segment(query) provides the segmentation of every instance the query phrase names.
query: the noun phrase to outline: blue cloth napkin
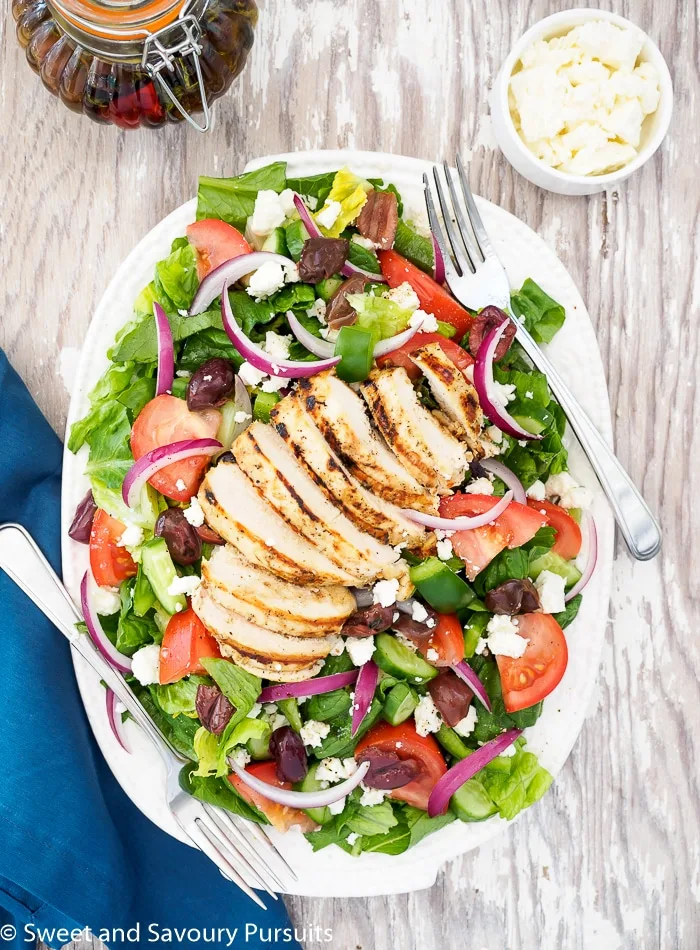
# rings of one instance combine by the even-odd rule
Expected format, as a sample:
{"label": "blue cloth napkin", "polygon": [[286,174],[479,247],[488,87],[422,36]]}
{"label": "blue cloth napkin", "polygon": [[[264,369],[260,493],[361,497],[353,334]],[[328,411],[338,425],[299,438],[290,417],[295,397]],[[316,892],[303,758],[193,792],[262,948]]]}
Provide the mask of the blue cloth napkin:
{"label": "blue cloth napkin", "polygon": [[[54,948],[72,939],[66,931],[89,927],[96,936],[107,930],[109,947],[159,947],[171,936],[169,947],[219,947],[298,946],[281,900],[265,913],[223,877],[204,855],[165,835],[136,809],[115,781],[93,739],[78,694],[67,643],[10,579],[0,570],[3,657],[0,688],[0,947],[31,947],[34,933]],[[56,570],[60,571],[60,506],[61,444],[0,350],[0,522],[18,521],[31,532]]]}

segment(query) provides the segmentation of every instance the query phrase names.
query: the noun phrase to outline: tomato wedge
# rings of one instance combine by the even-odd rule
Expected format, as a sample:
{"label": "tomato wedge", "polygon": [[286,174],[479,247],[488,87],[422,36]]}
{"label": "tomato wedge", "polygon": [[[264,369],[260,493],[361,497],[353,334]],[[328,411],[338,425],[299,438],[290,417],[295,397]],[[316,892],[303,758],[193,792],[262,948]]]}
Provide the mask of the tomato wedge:
{"label": "tomato wedge", "polygon": [[217,642],[209,633],[193,609],[189,608],[173,615],[168,623],[164,634],[160,652],[159,679],[161,685],[175,682],[190,674],[206,674],[205,670],[200,661],[206,657],[221,657]]}
{"label": "tomato wedge", "polygon": [[377,362],[380,367],[391,366],[400,366],[404,368],[411,379],[418,379],[421,375],[421,371],[412,361],[409,355],[421,347],[430,343],[438,342],[446,355],[457,367],[463,371],[469,366],[473,365],[475,361],[471,355],[455,342],[435,332],[417,332],[412,339],[396,350],[379,358]]}
{"label": "tomato wedge", "polygon": [[[448,667],[460,662],[464,657],[464,636],[462,627],[455,614],[438,614],[438,620],[428,640],[423,639],[415,641],[417,647],[424,656],[431,650],[437,653],[437,660],[431,652],[430,662],[437,667]],[[410,633],[406,633],[407,638],[412,639]]]}
{"label": "tomato wedge", "polygon": [[541,613],[529,613],[518,616],[518,634],[528,639],[529,643],[522,657],[514,658],[500,655],[496,657],[500,675],[506,711],[513,712],[533,706],[552,692],[562,679],[568,663],[568,650],[566,640],[562,629],[552,615]]}
{"label": "tomato wedge", "polygon": [[252,248],[241,233],[229,224],[217,219],[202,219],[189,225],[186,230],[187,237],[195,252],[197,268],[197,274],[200,281],[213,269],[228,260],[251,252]]}
{"label": "tomato wedge", "polygon": [[[251,804],[264,814],[274,828],[284,833],[296,824],[305,832],[315,830],[318,826],[304,811],[274,802],[258,792],[253,790],[236,774],[230,774],[227,778],[244,800]],[[260,780],[270,785],[289,790],[293,787],[290,783],[282,781],[278,778],[274,760],[249,764],[245,770]]]}
{"label": "tomato wedge", "polygon": [[123,581],[137,574],[138,568],[128,551],[117,544],[125,529],[125,525],[102,509],[97,509],[93,521],[90,535],[89,552],[91,571],[98,586],[117,587]]}
{"label": "tomato wedge", "polygon": [[[157,447],[184,440],[215,437],[222,416],[217,409],[206,409],[192,413],[184,400],[165,393],[154,398],[144,407],[135,420],[131,434],[131,447],[135,460]],[[163,495],[176,501],[189,501],[198,489],[210,459],[201,456],[186,459],[167,466],[159,471],[149,479],[150,484]]]}
{"label": "tomato wedge", "polygon": [[355,751],[356,758],[364,749],[375,747],[385,752],[389,751],[397,754],[400,759],[414,759],[420,763],[423,770],[421,775],[403,787],[395,789],[388,793],[390,797],[406,802],[420,809],[427,810],[429,796],[436,783],[448,770],[437,742],[431,735],[423,737],[418,734],[413,723],[409,720],[397,726],[393,726],[385,722],[380,723],[371,729],[359,742]]}
{"label": "tomato wedge", "polygon": [[580,527],[564,508],[560,506],[547,501],[537,501],[533,499],[528,499],[528,506],[535,511],[544,516],[546,523],[556,530],[556,541],[551,551],[565,559],[570,560],[578,556],[582,545],[582,535]]}
{"label": "tomato wedge", "polygon": [[457,339],[461,339],[469,330],[474,318],[453,298],[449,292],[429,276],[393,250],[378,251],[381,271],[392,289],[407,281],[420,299],[421,308],[438,319],[455,326]]}

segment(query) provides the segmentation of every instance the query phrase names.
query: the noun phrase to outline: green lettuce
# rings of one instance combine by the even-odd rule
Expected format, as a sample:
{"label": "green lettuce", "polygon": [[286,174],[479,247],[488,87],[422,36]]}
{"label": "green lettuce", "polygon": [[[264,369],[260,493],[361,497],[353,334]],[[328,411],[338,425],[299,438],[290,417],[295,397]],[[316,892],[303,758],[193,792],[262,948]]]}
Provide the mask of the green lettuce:
{"label": "green lettuce", "polygon": [[431,239],[420,234],[408,223],[400,219],[398,223],[394,246],[394,250],[432,277],[434,268],[434,251]]}
{"label": "green lettuce", "polygon": [[346,298],[348,302],[358,314],[356,325],[368,330],[374,335],[377,341],[391,337],[395,335],[407,327],[412,314],[410,310],[403,308],[388,298],[371,294],[349,294]]}
{"label": "green lettuce", "polygon": [[503,763],[508,763],[510,767],[508,771],[491,769],[484,769],[479,774],[480,780],[486,792],[497,807],[502,818],[511,820],[522,810],[533,804],[543,796],[552,784],[553,776],[540,765],[535,754],[524,750],[524,739],[516,741],[516,751],[511,757],[503,757]]}
{"label": "green lettuce", "polygon": [[565,318],[565,308],[546,294],[535,282],[527,278],[520,290],[511,294],[511,309],[516,316],[524,318],[524,325],[537,342],[549,343],[563,325]]}
{"label": "green lettuce", "polygon": [[162,299],[170,300],[177,310],[189,308],[199,285],[194,250],[188,242],[173,250],[169,256],[156,264],[155,286],[166,296]]}
{"label": "green lettuce", "polygon": [[346,167],[337,172],[334,178],[332,186],[323,206],[315,215],[315,219],[318,220],[318,214],[332,202],[338,202],[341,207],[340,211],[332,227],[328,229],[319,224],[323,234],[328,237],[339,237],[344,230],[358,217],[367,199],[367,192],[372,189],[370,184],[357,176]]}
{"label": "green lettuce", "polygon": [[201,801],[219,807],[225,808],[232,813],[261,824],[268,824],[267,820],[263,814],[244,800],[238,793],[228,780],[211,776],[197,776],[194,764],[184,766],[179,775],[180,785],[184,791]]}
{"label": "green lettuce", "polygon": [[204,176],[199,178],[197,213],[197,219],[216,218],[227,222],[242,232],[245,230],[247,218],[253,213],[257,193],[261,190],[271,190],[279,193],[287,187],[285,162],[277,162],[232,178],[215,178]]}
{"label": "green lettuce", "polygon": [[152,691],[161,709],[169,715],[175,718],[181,715],[192,718],[196,718],[196,698],[199,685],[211,685],[210,680],[206,677],[191,675],[174,683],[163,685],[153,685]]}

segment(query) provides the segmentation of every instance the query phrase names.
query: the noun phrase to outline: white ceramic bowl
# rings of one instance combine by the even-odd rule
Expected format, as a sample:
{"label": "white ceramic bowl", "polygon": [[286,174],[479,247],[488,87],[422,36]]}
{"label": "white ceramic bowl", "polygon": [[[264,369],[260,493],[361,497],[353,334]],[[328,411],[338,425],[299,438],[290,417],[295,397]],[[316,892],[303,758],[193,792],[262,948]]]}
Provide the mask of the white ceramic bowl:
{"label": "white ceramic bowl", "polygon": [[522,35],[503,64],[492,90],[490,101],[492,123],[496,140],[507,159],[522,176],[542,188],[564,195],[585,195],[603,191],[624,181],[647,161],[655,152],[667,133],[673,109],[673,91],[671,77],[666,63],[656,44],[644,33],[644,44],[640,56],[641,61],[650,62],[658,72],[660,84],[660,101],[656,112],[645,118],[640,145],[637,156],[625,166],[611,173],[595,176],[580,176],[568,174],[551,167],[539,159],[528,149],[516,130],[510,111],[508,99],[508,88],[511,76],[524,51],[535,42],[563,35],[576,26],[591,20],[607,20],[619,26],[643,33],[637,26],[619,15],[599,9],[579,8],[560,12],[544,18]]}

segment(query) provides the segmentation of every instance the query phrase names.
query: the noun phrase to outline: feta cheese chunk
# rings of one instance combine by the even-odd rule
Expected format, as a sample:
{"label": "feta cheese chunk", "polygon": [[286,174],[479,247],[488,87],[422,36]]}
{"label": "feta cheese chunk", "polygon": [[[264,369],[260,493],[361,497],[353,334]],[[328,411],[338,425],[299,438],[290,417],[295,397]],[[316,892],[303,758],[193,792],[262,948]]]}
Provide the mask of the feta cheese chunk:
{"label": "feta cheese chunk", "polygon": [[289,358],[290,347],[293,340],[292,336],[288,335],[278,334],[273,331],[266,331],[265,340],[263,344],[263,348],[273,359],[284,360]]}
{"label": "feta cheese chunk", "polygon": [[302,726],[300,732],[300,736],[305,746],[313,748],[319,747],[330,731],[330,725],[327,723],[311,719]]}
{"label": "feta cheese chunk", "polygon": [[251,754],[242,746],[236,747],[230,755],[230,757],[239,767],[244,768],[251,762]]}
{"label": "feta cheese chunk", "polygon": [[352,242],[368,250],[376,250],[382,245],[358,234],[353,234],[351,238]]}
{"label": "feta cheese chunk", "polygon": [[372,589],[373,601],[374,604],[379,604],[383,607],[390,607],[395,603],[399,590],[399,581],[395,578],[378,581]]}
{"label": "feta cheese chunk", "polygon": [[347,843],[351,846],[353,846],[360,836],[357,832],[351,832],[346,839]]}
{"label": "feta cheese chunk", "polygon": [[545,489],[545,485],[541,480],[537,479],[526,489],[526,496],[535,500],[540,501],[544,500],[546,494]]}
{"label": "feta cheese chunk", "polygon": [[383,296],[390,300],[403,309],[415,311],[420,307],[420,300],[411,285],[407,282],[404,282],[393,289],[384,292]]}
{"label": "feta cheese chunk", "polygon": [[505,615],[494,615],[487,625],[486,631],[488,635],[486,644],[493,655],[502,655],[514,658],[522,657],[529,642],[528,638],[523,637],[518,634],[518,622],[516,618],[512,618]]}
{"label": "feta cheese chunk", "polygon": [[117,542],[117,546],[123,547],[130,551],[139,546],[143,541],[144,533],[142,528],[134,524],[128,524],[124,531],[121,535]]}
{"label": "feta cheese chunk", "polygon": [[370,660],[375,650],[375,646],[374,637],[368,637],[360,638],[348,637],[345,641],[345,646],[347,653],[354,665],[360,667]]}
{"label": "feta cheese chunk", "polygon": [[420,623],[425,622],[428,617],[428,612],[424,605],[418,601],[414,601],[411,606],[411,615],[413,620]]}
{"label": "feta cheese chunk", "polygon": [[283,287],[285,280],[285,271],[278,261],[267,261],[251,274],[247,293],[251,296],[258,300],[270,297]]}
{"label": "feta cheese chunk", "polygon": [[442,538],[436,541],[436,552],[439,559],[445,561],[450,559],[453,555],[453,548],[451,540],[448,538]]}
{"label": "feta cheese chunk", "polygon": [[264,189],[259,191],[256,197],[253,214],[250,220],[250,229],[252,233],[260,237],[266,236],[284,223],[286,217],[285,208],[278,195],[275,191]]}
{"label": "feta cheese chunk", "polygon": [[436,317],[432,314],[428,313],[421,309],[416,309],[409,320],[409,326],[414,327],[420,327],[421,332],[438,332],[438,322]]}
{"label": "feta cheese chunk", "polygon": [[316,214],[316,221],[318,225],[327,230],[331,229],[335,223],[342,209],[342,205],[338,201],[332,200],[327,202],[322,210]]}
{"label": "feta cheese chunk", "polygon": [[535,586],[538,594],[542,611],[549,614],[559,613],[565,609],[565,579],[561,576],[548,570],[545,570],[540,573],[535,582]]}
{"label": "feta cheese chunk", "polygon": [[182,594],[186,596],[191,596],[198,588],[201,584],[201,578],[195,575],[188,575],[190,576],[177,577],[173,579],[166,592],[172,596],[176,596]]}
{"label": "feta cheese chunk", "polygon": [[363,793],[360,799],[360,804],[364,806],[370,806],[380,804],[384,801],[388,794],[387,790],[366,787],[362,782],[361,786]]}
{"label": "feta cheese chunk", "polygon": [[464,491],[466,493],[473,493],[478,494],[493,495],[494,491],[493,485],[489,478],[485,477],[480,477],[471,481],[465,486]]}
{"label": "feta cheese chunk", "polygon": [[260,383],[267,375],[264,371],[259,370],[246,361],[244,361],[238,372],[239,377],[245,386],[257,387]]}
{"label": "feta cheese chunk", "polygon": [[132,658],[132,673],[137,680],[144,686],[159,684],[159,673],[160,647],[156,644],[150,644],[141,648],[135,652]]}
{"label": "feta cheese chunk", "polygon": [[204,524],[205,518],[203,510],[196,495],[191,498],[190,505],[183,511],[185,519],[194,527],[200,527]]}
{"label": "feta cheese chunk", "polygon": [[348,758],[342,759],[334,757],[322,759],[315,773],[315,778],[319,781],[335,784],[345,780],[351,777],[357,769],[357,764],[354,758]]}
{"label": "feta cheese chunk", "polygon": [[105,587],[94,585],[92,594],[93,602],[97,614],[101,616],[109,616],[119,611],[121,606],[120,594],[118,588]]}
{"label": "feta cheese chunk", "polygon": [[431,696],[428,693],[419,700],[415,709],[414,714],[416,729],[419,735],[424,737],[439,730],[442,722],[439,712]]}
{"label": "feta cheese chunk", "polygon": [[334,816],[340,815],[344,809],[347,797],[348,796],[344,796],[335,802],[331,803],[328,807],[330,814]]}
{"label": "feta cheese chunk", "polygon": [[550,476],[547,481],[545,487],[547,497],[551,498],[564,508],[588,508],[592,500],[592,495],[588,489],[579,485],[568,472],[563,472],[556,475]]}
{"label": "feta cheese chunk", "polygon": [[459,735],[466,738],[473,732],[478,718],[477,711],[474,705],[470,705],[470,706],[465,717],[456,724],[453,728]]}

